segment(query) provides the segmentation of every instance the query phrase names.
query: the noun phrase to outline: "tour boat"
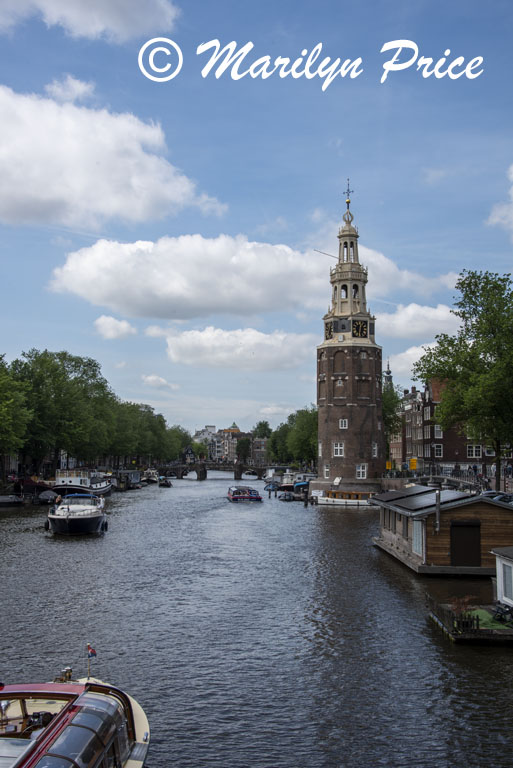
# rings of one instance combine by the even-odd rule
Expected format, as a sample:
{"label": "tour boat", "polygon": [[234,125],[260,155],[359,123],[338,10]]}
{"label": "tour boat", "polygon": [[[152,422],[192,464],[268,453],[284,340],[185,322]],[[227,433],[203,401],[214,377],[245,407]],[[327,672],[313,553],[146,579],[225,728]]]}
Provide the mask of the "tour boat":
{"label": "tour boat", "polygon": [[144,472],[142,476],[142,480],[146,482],[151,484],[159,482],[159,475],[157,470],[152,468],[147,468]]}
{"label": "tour boat", "polygon": [[78,535],[102,533],[107,530],[107,518],[104,510],[105,498],[91,494],[70,494],[61,499],[57,498],[55,506],[50,511],[45,526],[46,530],[51,530],[54,534],[67,535]]}
{"label": "tour boat", "polygon": [[246,486],[233,486],[229,488],[227,498],[232,502],[249,502],[262,501],[262,498],[258,491]]}
{"label": "tour boat", "polygon": [[85,678],[75,681],[71,680],[71,669],[67,668],[56,682],[41,684],[0,685],[0,767],[5,768],[73,768],[115,766],[122,768],[143,768],[148,751],[150,732],[147,718],[141,706],[130,696],[119,689],[94,678]]}
{"label": "tour boat", "polygon": [[98,495],[106,495],[110,493],[112,489],[111,478],[100,473],[83,468],[68,470],[57,470],[55,481],[52,486],[52,490],[61,494],[64,492],[89,492]]}

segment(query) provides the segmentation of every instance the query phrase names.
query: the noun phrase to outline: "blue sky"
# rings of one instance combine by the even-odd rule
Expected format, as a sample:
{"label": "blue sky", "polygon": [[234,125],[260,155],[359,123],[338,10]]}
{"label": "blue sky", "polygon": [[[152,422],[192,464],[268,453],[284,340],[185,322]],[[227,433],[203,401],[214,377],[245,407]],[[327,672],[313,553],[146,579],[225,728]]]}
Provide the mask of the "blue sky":
{"label": "blue sky", "polygon": [[[351,3],[329,0],[314,2],[225,0],[2,0],[0,7],[0,252],[2,260],[3,352],[9,361],[34,346],[97,358],[108,381],[121,399],[149,403],[169,421],[193,430],[207,424],[250,428],[261,418],[276,426],[291,412],[315,401],[315,348],[323,339],[322,318],[330,299],[329,270],[333,261],[314,249],[335,253],[348,176],[353,190],[352,209],[360,234],[360,259],[369,269],[368,300],[377,320],[376,335],[398,384],[411,385],[411,364],[438,332],[457,328],[450,313],[456,277],[464,268],[512,271],[513,199],[512,74],[513,7],[509,0],[496,0],[486,6],[474,0],[370,0]],[[322,58],[362,59],[358,77],[338,77],[323,91],[321,77],[242,77],[201,75],[210,53],[197,54],[198,45],[217,39],[222,45],[254,43],[239,71],[263,56],[296,58],[322,44]],[[483,59],[478,78],[423,77],[414,65],[391,73],[382,84],[383,65],[396,51],[380,52],[385,42],[411,40],[422,57],[441,58]],[[182,50],[183,68],[171,81],[153,82],[137,66],[142,44],[155,37],[171,38]],[[153,62],[162,67],[176,60],[158,52]],[[409,60],[412,51],[405,48],[398,62]]]}

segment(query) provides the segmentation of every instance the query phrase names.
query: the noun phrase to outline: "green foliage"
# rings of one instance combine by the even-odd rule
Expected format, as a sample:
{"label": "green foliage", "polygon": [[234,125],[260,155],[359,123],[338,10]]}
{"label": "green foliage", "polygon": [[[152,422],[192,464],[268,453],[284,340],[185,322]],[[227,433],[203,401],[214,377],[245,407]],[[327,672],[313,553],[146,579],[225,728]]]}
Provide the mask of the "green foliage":
{"label": "green foliage", "polygon": [[458,425],[476,439],[494,447],[497,459],[496,477],[500,477],[500,456],[505,443],[513,444],[513,410],[510,405],[513,388],[513,290],[510,276],[487,272],[463,271],[456,285],[460,293],[453,312],[461,321],[461,326],[456,335],[441,334],[436,337],[436,347],[425,348],[423,356],[413,369],[415,377],[424,381],[437,379],[444,384],[441,404],[437,411],[437,420],[444,430]]}
{"label": "green foliage", "polygon": [[252,431],[253,436],[257,438],[268,438],[272,435],[272,430],[270,426],[268,421],[263,420],[258,422],[255,426]]}
{"label": "green foliage", "polygon": [[6,454],[15,453],[21,449],[25,441],[26,430],[32,414],[26,405],[26,388],[23,382],[16,381],[10,373],[2,355],[0,359],[0,454]]}
{"label": "green foliage", "polygon": [[236,450],[238,459],[244,462],[249,458],[251,451],[251,441],[248,437],[244,437],[237,440],[237,445]]}
{"label": "green foliage", "polygon": [[269,457],[275,462],[281,464],[288,464],[294,461],[301,463],[314,462],[317,454],[317,434],[318,414],[314,405],[309,408],[305,408],[289,415],[286,423],[282,423],[277,429],[272,432],[268,445]]}
{"label": "green foliage", "polygon": [[389,385],[384,387],[382,394],[382,410],[384,431],[387,442],[389,441],[391,436],[400,432],[402,423],[400,409],[402,398],[402,390],[400,386],[395,386]]}
{"label": "green foliage", "polygon": [[193,451],[196,457],[199,459],[203,458],[206,459],[208,458],[208,445],[204,442],[193,442],[191,445]]}

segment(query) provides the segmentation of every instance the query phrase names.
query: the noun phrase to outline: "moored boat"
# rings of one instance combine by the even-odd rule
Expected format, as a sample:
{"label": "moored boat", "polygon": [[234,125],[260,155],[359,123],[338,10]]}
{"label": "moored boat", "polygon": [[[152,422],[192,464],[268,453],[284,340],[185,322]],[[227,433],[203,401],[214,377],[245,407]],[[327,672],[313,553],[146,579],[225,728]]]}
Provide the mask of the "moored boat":
{"label": "moored boat", "polygon": [[71,670],[67,668],[58,682],[40,684],[0,685],[0,766],[7,768],[55,768],[89,766],[118,766],[122,768],[143,768],[148,751],[150,732],[147,718],[140,704],[122,690],[92,678],[87,678],[76,681],[71,681]]}
{"label": "moored boat", "polygon": [[61,499],[57,498],[56,504],[49,512],[45,526],[46,530],[51,530],[54,534],[67,535],[81,535],[102,533],[107,530],[107,520],[104,508],[105,498],[90,494],[77,494],[68,495]]}
{"label": "moored boat", "polygon": [[89,492],[98,495],[106,495],[110,493],[112,489],[111,478],[94,471],[83,468],[68,470],[57,470],[55,480],[51,489],[60,494],[64,493],[81,492]]}
{"label": "moored boat", "polygon": [[229,488],[227,498],[232,502],[249,502],[262,501],[262,498],[258,491],[247,486],[233,486]]}
{"label": "moored boat", "polygon": [[147,468],[144,472],[142,476],[142,480],[146,482],[151,484],[159,482],[159,475],[157,470],[152,468]]}

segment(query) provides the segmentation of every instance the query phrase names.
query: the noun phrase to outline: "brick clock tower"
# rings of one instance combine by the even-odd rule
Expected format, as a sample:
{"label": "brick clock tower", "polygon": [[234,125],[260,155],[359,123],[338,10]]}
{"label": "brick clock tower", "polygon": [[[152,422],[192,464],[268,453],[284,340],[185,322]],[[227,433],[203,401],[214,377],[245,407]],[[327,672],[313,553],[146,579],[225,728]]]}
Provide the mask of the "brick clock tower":
{"label": "brick clock tower", "polygon": [[310,487],[323,491],[325,496],[364,498],[381,489],[380,478],[385,466],[385,444],[382,419],[382,349],[375,341],[375,317],[368,311],[366,298],[367,270],[360,264],[358,250],[358,231],[353,225],[353,215],[350,210],[350,191],[348,183],[346,204],[347,208],[343,216],[343,224],[338,233],[339,246],[338,263],[330,270],[331,306],[324,318],[324,341],[317,347],[318,463],[318,480]]}

